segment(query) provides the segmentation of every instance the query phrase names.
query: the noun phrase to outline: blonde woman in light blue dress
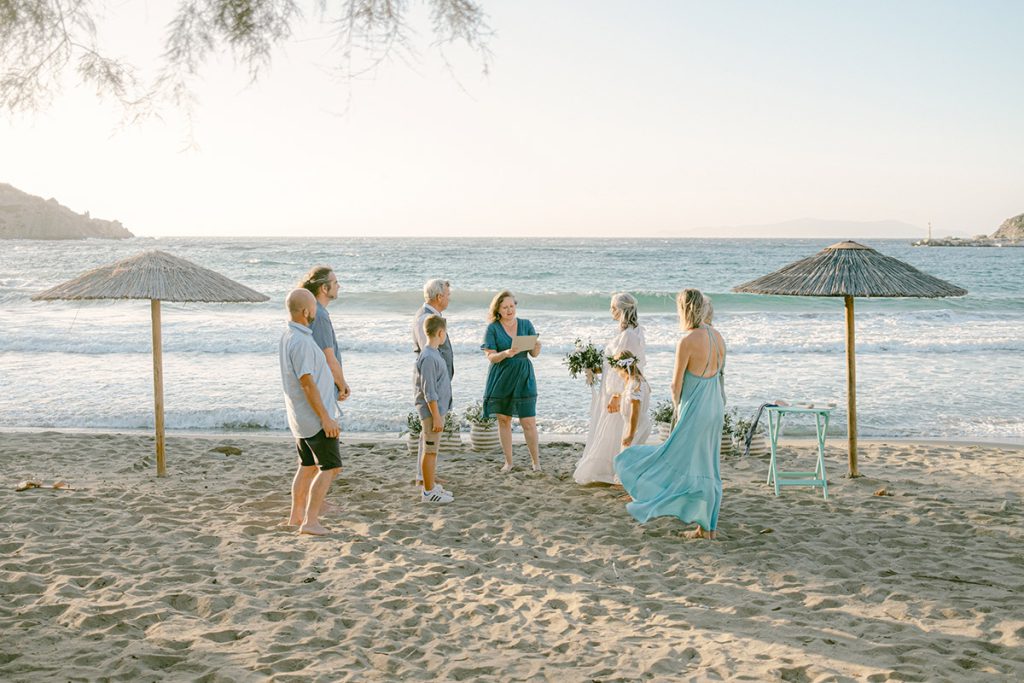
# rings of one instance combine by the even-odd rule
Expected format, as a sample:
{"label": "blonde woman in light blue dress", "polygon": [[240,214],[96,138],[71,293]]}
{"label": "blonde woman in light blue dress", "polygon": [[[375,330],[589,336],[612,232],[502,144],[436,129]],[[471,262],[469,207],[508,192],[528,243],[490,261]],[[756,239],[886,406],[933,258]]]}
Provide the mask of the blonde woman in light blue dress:
{"label": "blonde woman in light blue dress", "polygon": [[658,516],[675,516],[687,523],[697,523],[697,528],[690,535],[695,538],[715,538],[722,495],[722,486],[719,463],[725,400],[723,371],[726,352],[724,340],[714,328],[707,324],[709,302],[698,289],[685,289],[677,298],[681,326],[686,333],[677,346],[672,391],[676,412],[676,423],[668,439],[659,446],[632,445],[614,458],[614,469],[631,500],[626,510],[642,524]]}

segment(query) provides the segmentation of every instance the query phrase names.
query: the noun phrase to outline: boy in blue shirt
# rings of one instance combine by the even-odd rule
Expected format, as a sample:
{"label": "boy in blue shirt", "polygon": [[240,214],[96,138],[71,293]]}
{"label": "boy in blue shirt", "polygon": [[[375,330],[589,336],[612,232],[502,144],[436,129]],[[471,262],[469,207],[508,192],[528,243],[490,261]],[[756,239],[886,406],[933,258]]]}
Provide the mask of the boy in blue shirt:
{"label": "boy in blue shirt", "polygon": [[451,409],[452,401],[451,381],[446,364],[438,349],[447,337],[445,318],[438,315],[430,315],[423,322],[429,345],[422,349],[417,359],[415,369],[415,402],[422,424],[421,437],[422,441],[420,469],[423,480],[421,501],[433,503],[453,503],[454,496],[435,481],[436,461],[440,436],[444,426],[444,416]]}

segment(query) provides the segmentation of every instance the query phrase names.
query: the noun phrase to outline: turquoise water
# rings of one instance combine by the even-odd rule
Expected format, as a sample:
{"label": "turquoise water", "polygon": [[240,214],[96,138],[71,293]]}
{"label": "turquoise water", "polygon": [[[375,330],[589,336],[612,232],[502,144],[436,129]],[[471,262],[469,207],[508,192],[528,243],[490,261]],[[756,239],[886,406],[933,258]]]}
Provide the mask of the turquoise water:
{"label": "turquoise water", "polygon": [[[398,431],[411,407],[409,325],[425,278],[444,277],[453,282],[453,298],[448,314],[456,355],[455,396],[459,410],[481,395],[487,364],[479,350],[488,301],[496,290],[508,287],[518,295],[521,316],[533,320],[546,347],[536,363],[540,393],[538,424],[546,432],[583,432],[590,392],[579,382],[570,380],[560,359],[578,336],[603,344],[615,331],[607,311],[609,294],[620,289],[637,294],[649,345],[648,375],[656,397],[667,397],[677,328],[673,294],[687,285],[701,288],[714,299],[717,325],[729,343],[728,382],[730,407],[744,414],[766,400],[811,398],[845,402],[844,320],[842,300],[732,294],[729,288],[812,254],[836,240],[552,240],[254,239],[134,239],[122,242],[60,242],[6,241],[0,254],[0,427],[143,428],[153,425],[148,302],[29,302],[29,295],[94,267],[155,247],[209,267],[271,296],[270,303],[254,305],[164,304],[165,385],[168,427],[179,429],[286,429],[275,348],[283,323],[282,298],[311,264],[333,264],[343,285],[341,297],[331,309],[354,394],[346,406],[346,429],[357,431]],[[970,290],[963,298],[857,300],[858,400],[861,435],[892,436],[1024,439],[1020,406],[1024,400],[1024,249],[914,248],[904,241],[870,242],[870,246]],[[839,409],[833,430],[844,432],[845,417]]]}

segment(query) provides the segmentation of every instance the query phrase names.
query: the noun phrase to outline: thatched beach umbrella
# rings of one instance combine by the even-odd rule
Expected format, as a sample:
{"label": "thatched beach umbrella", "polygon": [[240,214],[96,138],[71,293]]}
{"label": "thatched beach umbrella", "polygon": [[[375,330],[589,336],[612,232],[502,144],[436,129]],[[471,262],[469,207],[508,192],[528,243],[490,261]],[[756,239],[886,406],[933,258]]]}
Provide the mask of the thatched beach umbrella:
{"label": "thatched beach umbrella", "polygon": [[268,297],[215,272],[161,251],[150,251],[90,271],[74,279],[34,295],[32,300],[150,299],[151,303],[157,472],[158,476],[166,476],[165,455],[160,302],[266,302]]}
{"label": "thatched beach umbrella", "polygon": [[847,241],[832,245],[815,255],[788,265],[777,271],[733,288],[733,292],[797,296],[844,297],[846,313],[847,401],[848,414],[849,476],[858,477],[857,458],[856,390],[854,321],[854,297],[918,297],[929,298],[967,295],[966,290],[922,272],[903,262],[855,242]]}

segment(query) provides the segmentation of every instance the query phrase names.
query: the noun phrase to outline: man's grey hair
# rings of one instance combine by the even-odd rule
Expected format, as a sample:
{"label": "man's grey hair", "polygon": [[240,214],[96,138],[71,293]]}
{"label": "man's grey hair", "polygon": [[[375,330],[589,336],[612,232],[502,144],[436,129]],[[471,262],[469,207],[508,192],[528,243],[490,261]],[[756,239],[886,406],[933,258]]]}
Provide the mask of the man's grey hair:
{"label": "man's grey hair", "polygon": [[450,282],[442,279],[431,279],[424,284],[423,291],[424,300],[429,301],[443,294],[446,289],[450,288]]}

